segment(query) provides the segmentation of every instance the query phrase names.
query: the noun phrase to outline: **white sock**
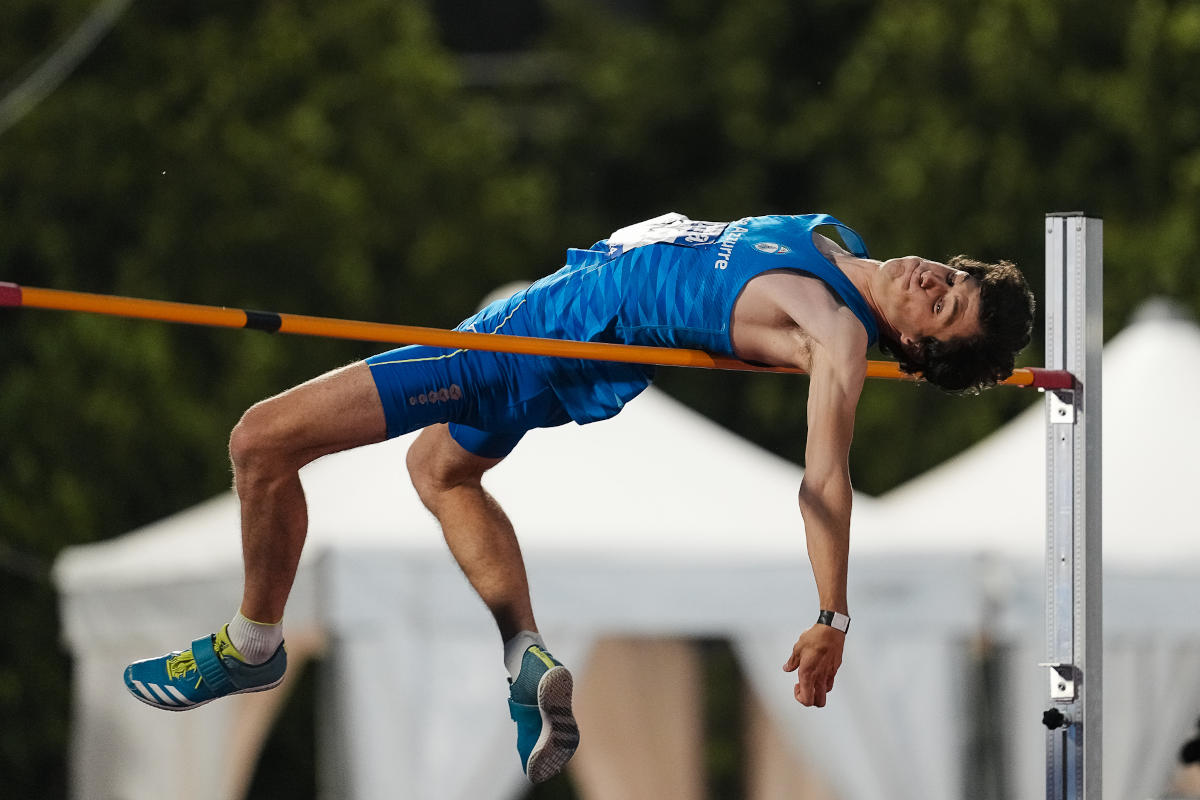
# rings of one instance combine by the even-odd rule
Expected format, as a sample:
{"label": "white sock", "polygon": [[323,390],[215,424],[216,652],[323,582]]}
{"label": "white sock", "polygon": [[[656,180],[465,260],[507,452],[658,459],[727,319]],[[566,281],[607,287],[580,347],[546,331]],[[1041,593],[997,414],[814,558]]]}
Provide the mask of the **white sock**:
{"label": "white sock", "polygon": [[520,671],[525,651],[532,645],[536,645],[545,650],[546,646],[539,633],[530,631],[521,631],[504,643],[504,662],[512,680],[516,680]]}
{"label": "white sock", "polygon": [[239,611],[228,625],[228,635],[231,643],[243,656],[247,664],[260,664],[266,662],[275,652],[283,640],[282,623],[260,623],[247,618]]}

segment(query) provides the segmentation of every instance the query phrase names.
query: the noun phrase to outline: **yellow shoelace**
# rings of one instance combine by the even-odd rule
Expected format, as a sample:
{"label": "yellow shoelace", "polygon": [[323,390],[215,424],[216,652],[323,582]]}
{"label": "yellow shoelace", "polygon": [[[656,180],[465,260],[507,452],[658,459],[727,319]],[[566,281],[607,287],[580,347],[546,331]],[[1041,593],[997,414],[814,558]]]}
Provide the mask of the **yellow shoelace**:
{"label": "yellow shoelace", "polygon": [[[169,679],[174,680],[184,677],[188,672],[198,669],[191,649],[182,652],[178,655],[168,659],[166,663],[166,670]],[[198,675],[196,686],[198,688],[203,679]]]}

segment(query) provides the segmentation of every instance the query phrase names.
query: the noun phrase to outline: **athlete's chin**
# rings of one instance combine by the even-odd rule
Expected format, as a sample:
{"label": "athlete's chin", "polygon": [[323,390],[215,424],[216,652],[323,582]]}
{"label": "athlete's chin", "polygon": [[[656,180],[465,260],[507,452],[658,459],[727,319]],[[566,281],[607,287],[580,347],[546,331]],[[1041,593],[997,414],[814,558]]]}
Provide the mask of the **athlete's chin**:
{"label": "athlete's chin", "polygon": [[889,279],[898,280],[902,280],[911,273],[912,268],[916,265],[911,257],[902,257],[889,259],[881,263],[879,269],[881,273]]}

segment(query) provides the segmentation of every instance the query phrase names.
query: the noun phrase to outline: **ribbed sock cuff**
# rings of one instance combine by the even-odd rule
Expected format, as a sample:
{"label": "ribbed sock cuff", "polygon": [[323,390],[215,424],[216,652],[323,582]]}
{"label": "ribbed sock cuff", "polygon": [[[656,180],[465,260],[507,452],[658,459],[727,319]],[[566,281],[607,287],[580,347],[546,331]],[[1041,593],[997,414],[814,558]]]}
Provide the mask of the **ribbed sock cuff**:
{"label": "ribbed sock cuff", "polygon": [[275,653],[283,639],[282,622],[272,624],[255,622],[243,616],[239,610],[227,627],[230,641],[243,656],[247,664],[260,664],[266,661]]}

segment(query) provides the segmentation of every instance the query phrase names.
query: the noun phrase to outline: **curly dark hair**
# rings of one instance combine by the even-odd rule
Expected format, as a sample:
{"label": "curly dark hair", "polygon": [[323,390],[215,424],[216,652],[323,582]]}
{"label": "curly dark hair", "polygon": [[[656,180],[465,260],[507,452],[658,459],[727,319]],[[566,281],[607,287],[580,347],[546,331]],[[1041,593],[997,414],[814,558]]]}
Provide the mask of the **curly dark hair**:
{"label": "curly dark hair", "polygon": [[949,261],[947,266],[964,271],[980,282],[979,318],[982,331],[979,335],[942,341],[929,336],[917,343],[916,354],[907,351],[895,340],[885,337],[880,339],[880,349],[896,357],[902,370],[911,374],[919,374],[927,381],[950,393],[974,394],[1010,376],[1013,370],[1015,355],[1030,343],[1035,305],[1034,298],[1023,275],[1014,264],[1004,261],[990,265],[959,254]]}

